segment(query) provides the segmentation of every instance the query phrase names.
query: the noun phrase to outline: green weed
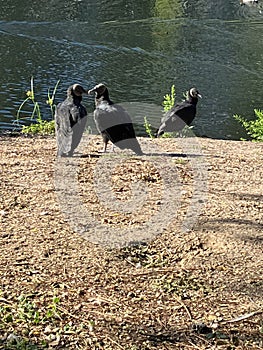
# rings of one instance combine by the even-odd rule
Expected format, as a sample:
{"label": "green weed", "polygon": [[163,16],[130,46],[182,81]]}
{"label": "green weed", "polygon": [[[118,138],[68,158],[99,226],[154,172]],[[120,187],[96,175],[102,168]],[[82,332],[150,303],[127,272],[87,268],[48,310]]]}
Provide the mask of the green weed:
{"label": "green weed", "polygon": [[0,328],[4,327],[6,324],[15,322],[16,323],[31,325],[35,325],[44,324],[48,321],[48,322],[61,318],[58,310],[58,306],[60,302],[60,298],[54,296],[49,304],[38,308],[38,304],[43,301],[38,300],[34,301],[31,296],[20,295],[17,299],[17,302],[10,304],[4,304],[4,303],[0,305],[0,317],[1,321],[0,324]]}
{"label": "green weed", "polygon": [[146,115],[144,118],[144,124],[145,130],[148,136],[153,139],[154,137],[154,133],[152,127],[152,126],[148,121]]}
{"label": "green weed", "polygon": [[32,344],[25,339],[21,339],[17,337],[14,337],[12,340],[8,341],[9,342],[5,345],[5,349],[8,350],[38,350],[38,346],[33,344]]}
{"label": "green weed", "polygon": [[208,288],[201,280],[196,278],[192,276],[188,273],[183,273],[183,272],[176,275],[172,274],[165,275],[156,281],[156,288],[164,293],[169,294],[175,294],[182,297],[189,294],[200,291],[204,293],[208,293]]}
{"label": "green weed", "polygon": [[52,318],[59,318],[59,315],[57,309],[57,305],[59,304],[60,300],[58,297],[54,296],[51,303],[45,308],[47,309],[38,309],[34,301],[31,301],[30,297],[29,297],[22,295],[18,298],[19,303],[15,317],[23,321],[26,321],[27,325],[31,323],[36,325],[45,323],[46,321],[51,319]]}
{"label": "green weed", "polygon": [[166,112],[168,111],[174,106],[176,97],[175,86],[176,85],[172,85],[171,87],[170,94],[166,94],[164,97],[163,104],[162,102],[164,112]]}
{"label": "green weed", "polygon": [[31,89],[26,92],[27,97],[21,104],[18,109],[17,114],[17,122],[20,118],[21,120],[20,114],[22,110],[22,109],[27,102],[31,102],[33,105],[33,110],[30,118],[33,119],[35,115],[36,117],[36,119],[41,119],[41,114],[39,105],[37,101],[35,100],[34,87],[33,77],[31,77],[30,86],[31,84]]}
{"label": "green weed", "polygon": [[51,112],[53,119],[54,117],[55,111],[55,107],[54,102],[55,96],[58,86],[60,82],[60,80],[58,80],[53,90],[52,94],[50,94],[50,87],[48,90],[48,98],[46,102],[50,107]]}
{"label": "green weed", "polygon": [[[0,338],[0,349],[3,341],[5,346],[4,349],[15,350],[30,350],[39,349],[36,345],[31,343],[30,338],[32,330],[36,329],[38,333],[42,328],[42,333],[46,326],[52,328],[59,328],[59,332],[63,332],[63,325],[62,320],[66,316],[59,310],[60,298],[55,295],[50,298],[43,297],[37,298],[32,295],[27,295],[21,294],[12,301],[4,298],[0,298],[0,331],[3,330],[9,334],[6,340],[1,341]],[[44,348],[48,346],[46,340],[42,339],[40,348]],[[16,328],[16,334],[14,331]]]}
{"label": "green weed", "polygon": [[[22,133],[27,134],[40,134],[44,135],[49,134],[53,134],[55,131],[55,125],[54,120],[48,121],[42,118],[42,116],[39,104],[36,100],[35,96],[34,87],[34,81],[32,76],[30,83],[31,88],[26,94],[26,98],[21,104],[18,109],[16,117],[16,121],[19,126],[22,119],[26,120],[30,119],[31,120],[35,119],[37,121],[26,126],[24,124],[22,127]],[[48,98],[45,102],[50,106],[51,116],[53,120],[54,118],[55,107],[54,103],[55,95],[60,81],[58,80],[54,88],[52,94],[49,88],[48,91]],[[32,104],[33,108],[32,112],[30,117],[21,117],[22,112],[22,108],[24,107],[26,103]]]}
{"label": "green weed", "polygon": [[20,131],[24,134],[30,134],[37,135],[35,134],[46,135],[50,135],[55,133],[55,124],[54,120],[50,121],[42,120],[38,120],[37,123],[28,125],[28,126],[23,125],[22,127],[22,131]]}
{"label": "green weed", "polygon": [[233,116],[245,129],[247,133],[251,138],[254,142],[255,141],[263,142],[263,111],[258,109],[254,109],[254,111],[256,118],[255,120],[247,120],[239,115],[237,115],[237,114]]}

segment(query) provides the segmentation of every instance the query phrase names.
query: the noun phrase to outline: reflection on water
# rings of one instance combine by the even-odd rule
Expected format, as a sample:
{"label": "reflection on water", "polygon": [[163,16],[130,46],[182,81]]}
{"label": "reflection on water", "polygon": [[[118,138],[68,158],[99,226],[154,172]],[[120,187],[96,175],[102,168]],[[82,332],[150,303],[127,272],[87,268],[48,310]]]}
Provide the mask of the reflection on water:
{"label": "reflection on water", "polygon": [[[123,1],[117,0],[111,1],[49,1],[45,2],[33,1],[25,3],[7,0],[2,2],[2,20],[0,24],[1,56],[0,127],[11,128],[18,107],[25,97],[25,93],[30,87],[30,77],[34,75],[36,98],[41,104],[42,111],[49,116],[49,110],[45,103],[48,89],[54,87],[59,78],[61,82],[56,97],[56,103],[64,98],[67,87],[73,82],[79,82],[88,88],[101,80],[110,86],[112,99],[117,102],[137,103],[137,107],[152,104],[154,110],[159,110],[164,94],[168,93],[171,85],[175,84],[179,101],[187,88],[196,85],[204,97],[198,106],[198,116],[194,122],[194,130],[196,134],[222,138],[239,138],[242,134],[242,129],[232,117],[235,112],[252,118],[254,108],[262,108],[262,96],[257,92],[262,91],[263,52],[262,48],[263,38],[262,2],[255,6],[240,6],[239,0],[208,2],[204,0],[190,0],[186,1],[174,0]],[[158,126],[161,115],[157,113],[148,117]],[[93,101],[87,97],[85,101],[88,111],[93,110]],[[143,120],[136,119],[137,123],[143,125]]]}

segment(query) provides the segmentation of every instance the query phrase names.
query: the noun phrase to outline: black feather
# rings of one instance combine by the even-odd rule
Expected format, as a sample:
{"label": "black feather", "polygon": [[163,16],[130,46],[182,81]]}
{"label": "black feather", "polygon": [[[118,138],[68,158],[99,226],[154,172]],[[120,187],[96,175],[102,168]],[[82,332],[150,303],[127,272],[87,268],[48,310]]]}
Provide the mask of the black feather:
{"label": "black feather", "polygon": [[57,156],[72,156],[74,151],[79,144],[82,136],[85,129],[87,118],[87,112],[85,108],[81,103],[82,99],[82,93],[87,92],[78,84],[74,84],[68,88],[67,93],[67,98],[62,102],[57,105],[55,111],[55,126],[56,130],[57,152]]}
{"label": "black feather", "polygon": [[175,104],[164,116],[161,121],[161,124],[159,128],[156,133],[157,137],[161,136],[164,132],[170,132],[179,131],[183,129],[186,125],[190,125],[194,119],[196,115],[196,106],[198,101],[198,97],[202,97],[201,96],[196,88],[191,88],[188,93],[188,98],[184,101],[180,103]]}
{"label": "black feather", "polygon": [[96,126],[98,130],[101,134],[103,138],[104,144],[104,150],[105,152],[109,140],[115,145],[121,149],[130,149],[138,155],[142,155],[142,151],[138,141],[136,138],[135,132],[132,121],[130,116],[125,109],[121,106],[112,102],[109,97],[109,92],[105,85],[101,84],[97,84],[93,89],[89,90],[89,93],[95,92],[95,102],[96,108],[94,112],[94,118]]}

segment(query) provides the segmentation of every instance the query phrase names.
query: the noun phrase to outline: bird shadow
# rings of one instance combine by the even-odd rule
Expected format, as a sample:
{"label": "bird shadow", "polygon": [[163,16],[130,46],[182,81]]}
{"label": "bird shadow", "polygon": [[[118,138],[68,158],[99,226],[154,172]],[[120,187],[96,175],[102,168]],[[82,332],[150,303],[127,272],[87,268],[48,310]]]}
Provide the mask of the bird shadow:
{"label": "bird shadow", "polygon": [[98,153],[99,154],[88,153],[90,154],[85,154],[77,155],[74,157],[81,158],[99,158],[103,155]]}
{"label": "bird shadow", "polygon": [[182,153],[144,153],[144,156],[149,156],[158,157],[158,156],[162,157],[166,156],[167,157],[181,157],[186,158],[187,156],[186,154]]}
{"label": "bird shadow", "polygon": [[141,154],[143,155],[129,154],[114,152],[110,152],[102,153],[104,152],[100,152],[96,153],[87,153],[83,154],[79,153],[80,154],[74,154],[74,158],[99,158],[105,156],[113,156],[130,157],[132,156],[141,158],[142,157],[161,157],[180,158],[199,158],[204,157],[204,154],[176,153],[162,152],[158,152],[154,153],[154,152],[145,153]]}
{"label": "bird shadow", "polygon": [[201,154],[195,154],[177,153],[145,153],[144,156],[150,156],[163,157],[180,158],[187,158],[202,157],[205,155]]}
{"label": "bird shadow", "polygon": [[[175,153],[145,153],[142,155],[137,155],[133,154],[132,156],[137,157],[162,157],[181,158],[193,158],[204,157],[204,155],[200,154],[195,154]],[[116,153],[86,153],[88,154],[84,154],[74,155],[75,158],[99,158],[103,156],[112,156],[110,155],[117,156],[125,156],[129,157],[131,156],[130,154]]]}

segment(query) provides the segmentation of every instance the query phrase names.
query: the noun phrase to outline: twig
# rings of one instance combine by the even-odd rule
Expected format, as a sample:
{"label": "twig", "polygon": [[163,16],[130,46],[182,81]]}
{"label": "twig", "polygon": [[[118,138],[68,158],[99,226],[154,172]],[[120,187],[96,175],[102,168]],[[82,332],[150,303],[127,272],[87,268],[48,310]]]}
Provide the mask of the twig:
{"label": "twig", "polygon": [[123,305],[119,303],[109,299],[109,298],[98,297],[96,298],[91,298],[87,301],[93,303],[103,303],[114,304],[121,307]]}
{"label": "twig", "polygon": [[[199,340],[201,340],[201,341],[206,343],[207,345],[209,342],[207,339],[196,334],[193,334],[193,336]],[[196,349],[201,350],[201,349],[200,347],[196,345],[192,342],[189,340],[188,340],[191,345]]]}
{"label": "twig", "polygon": [[252,317],[258,314],[263,313],[263,310],[259,310],[246,314],[242,315],[236,318],[230,320],[219,322],[223,324],[238,322]]}
{"label": "twig", "polygon": [[26,261],[22,261],[20,262],[15,262],[14,265],[17,266],[29,265],[30,263]]}
{"label": "twig", "polygon": [[187,314],[191,322],[193,319],[191,313],[189,309],[182,300],[178,297],[176,298],[177,300],[182,306],[186,311]]}
{"label": "twig", "polygon": [[117,348],[124,350],[124,348],[118,343],[108,336],[107,335],[107,339],[111,341],[113,343],[119,347]]}
{"label": "twig", "polygon": [[[146,271],[142,272],[126,274],[126,275],[122,277],[125,277],[130,278],[132,275],[132,277],[145,276],[152,274],[155,275],[155,274],[173,272],[180,272],[183,270],[181,269],[177,269],[177,270],[173,267],[170,268],[163,268]],[[197,269],[193,268],[188,268],[190,269],[183,269],[184,272],[194,271]]]}
{"label": "twig", "polygon": [[[92,310],[88,310],[88,311],[91,315],[92,312],[94,314],[103,316],[104,318],[106,317],[110,317],[114,318],[115,317],[116,319],[116,312],[111,312],[113,313],[107,312],[102,312],[98,310],[90,309]],[[136,318],[136,316],[130,315],[126,313],[123,316],[123,317],[132,319]],[[122,318],[122,315],[121,316]]]}
{"label": "twig", "polygon": [[82,318],[70,313],[71,312],[69,312],[64,308],[60,306],[57,306],[57,309],[62,312],[68,316],[69,316],[78,320],[82,320]]}
{"label": "twig", "polygon": [[12,302],[4,298],[0,298],[0,302],[2,302],[8,304],[12,304]]}

